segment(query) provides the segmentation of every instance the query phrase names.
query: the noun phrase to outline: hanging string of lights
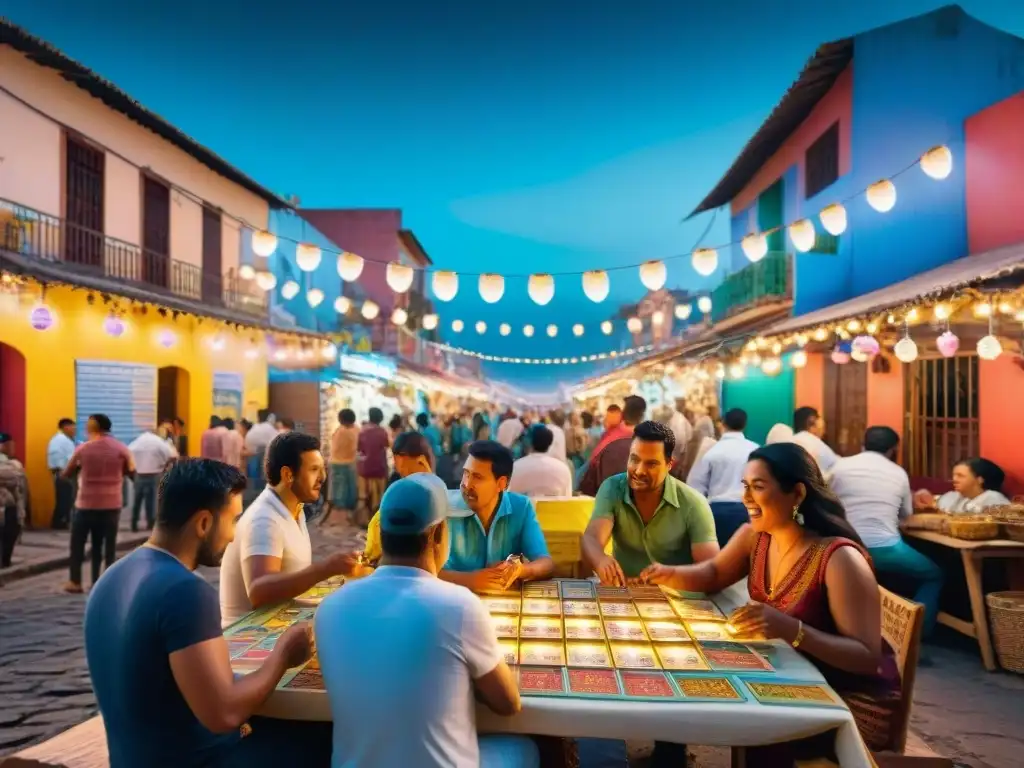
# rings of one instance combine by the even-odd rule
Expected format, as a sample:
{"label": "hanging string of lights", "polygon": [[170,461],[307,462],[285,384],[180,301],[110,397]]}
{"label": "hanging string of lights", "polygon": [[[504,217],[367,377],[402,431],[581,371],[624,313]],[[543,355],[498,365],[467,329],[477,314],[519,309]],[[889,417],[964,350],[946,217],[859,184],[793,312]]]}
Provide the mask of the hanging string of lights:
{"label": "hanging string of lights", "polygon": [[561,357],[532,358],[528,357],[515,357],[487,354],[438,342],[427,341],[428,345],[452,354],[456,354],[478,359],[488,362],[524,365],[574,365],[607,360],[617,360],[626,359],[655,350],[655,345],[651,344],[628,348],[624,350],[610,350],[602,353]]}

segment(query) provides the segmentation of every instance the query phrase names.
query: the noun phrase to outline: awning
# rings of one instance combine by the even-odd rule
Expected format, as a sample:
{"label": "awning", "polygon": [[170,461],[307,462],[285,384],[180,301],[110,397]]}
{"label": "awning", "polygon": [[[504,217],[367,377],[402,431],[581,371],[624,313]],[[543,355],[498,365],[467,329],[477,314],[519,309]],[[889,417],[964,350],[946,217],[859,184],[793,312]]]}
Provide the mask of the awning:
{"label": "awning", "polygon": [[889,286],[831,306],[782,321],[761,331],[762,335],[776,335],[794,332],[838,321],[847,318],[882,312],[924,299],[933,298],[971,287],[978,288],[984,284],[1024,271],[1024,242],[956,260]]}

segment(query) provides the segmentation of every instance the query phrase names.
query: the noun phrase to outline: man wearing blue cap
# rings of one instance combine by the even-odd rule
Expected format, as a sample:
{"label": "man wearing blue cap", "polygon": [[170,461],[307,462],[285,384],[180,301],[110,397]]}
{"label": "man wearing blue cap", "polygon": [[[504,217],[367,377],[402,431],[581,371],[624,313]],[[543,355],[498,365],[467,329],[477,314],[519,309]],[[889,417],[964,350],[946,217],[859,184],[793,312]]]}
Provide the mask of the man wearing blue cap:
{"label": "man wearing blue cap", "polygon": [[350,583],[325,599],[316,613],[315,628],[319,660],[331,707],[334,729],[332,767],[391,768],[395,766],[539,766],[537,748],[528,737],[490,735],[477,737],[475,721],[476,698],[499,715],[513,715],[520,710],[520,697],[513,674],[505,662],[485,606],[474,593],[436,578],[448,555],[448,507],[445,484],[436,475],[418,474],[397,481],[385,491],[380,507],[382,560],[372,575]]}

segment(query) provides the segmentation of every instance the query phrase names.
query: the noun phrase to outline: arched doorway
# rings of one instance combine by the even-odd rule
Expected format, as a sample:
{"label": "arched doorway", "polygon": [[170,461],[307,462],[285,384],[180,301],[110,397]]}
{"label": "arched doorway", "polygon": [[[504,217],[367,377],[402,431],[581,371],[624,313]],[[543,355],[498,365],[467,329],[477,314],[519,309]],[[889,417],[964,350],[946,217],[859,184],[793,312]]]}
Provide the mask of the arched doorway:
{"label": "arched doorway", "polygon": [[[158,423],[164,423],[176,418],[182,420],[185,424],[184,433],[189,429],[188,421],[190,410],[190,374],[186,369],[176,366],[166,366],[158,369],[157,413]],[[187,443],[182,438],[179,442],[179,450],[183,455],[187,455]]]}
{"label": "arched doorway", "polygon": [[26,362],[21,352],[9,345],[0,343],[0,430],[11,435],[15,444],[15,457],[25,464],[26,432]]}

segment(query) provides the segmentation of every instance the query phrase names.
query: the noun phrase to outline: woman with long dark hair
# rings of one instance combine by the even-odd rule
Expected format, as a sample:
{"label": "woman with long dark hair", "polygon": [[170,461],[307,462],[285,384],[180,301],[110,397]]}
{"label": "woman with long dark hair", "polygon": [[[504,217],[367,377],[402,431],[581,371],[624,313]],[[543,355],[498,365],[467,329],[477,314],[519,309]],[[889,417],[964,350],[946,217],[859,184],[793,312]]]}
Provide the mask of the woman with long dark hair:
{"label": "woman with long dark hair", "polygon": [[[868,745],[875,749],[888,745],[891,722],[899,704],[900,681],[895,661],[881,635],[879,590],[866,550],[849,522],[838,498],[830,491],[814,458],[796,443],[776,443],[752,452],[744,473],[744,500],[751,522],[739,530],[715,558],[693,566],[652,565],[641,574],[641,579],[686,591],[713,593],[747,577],[751,602],[736,612],[729,620],[738,637],[781,638],[805,655],[847,702]],[[819,739],[758,749],[754,765],[784,765],[793,759],[828,754],[830,746]]]}

